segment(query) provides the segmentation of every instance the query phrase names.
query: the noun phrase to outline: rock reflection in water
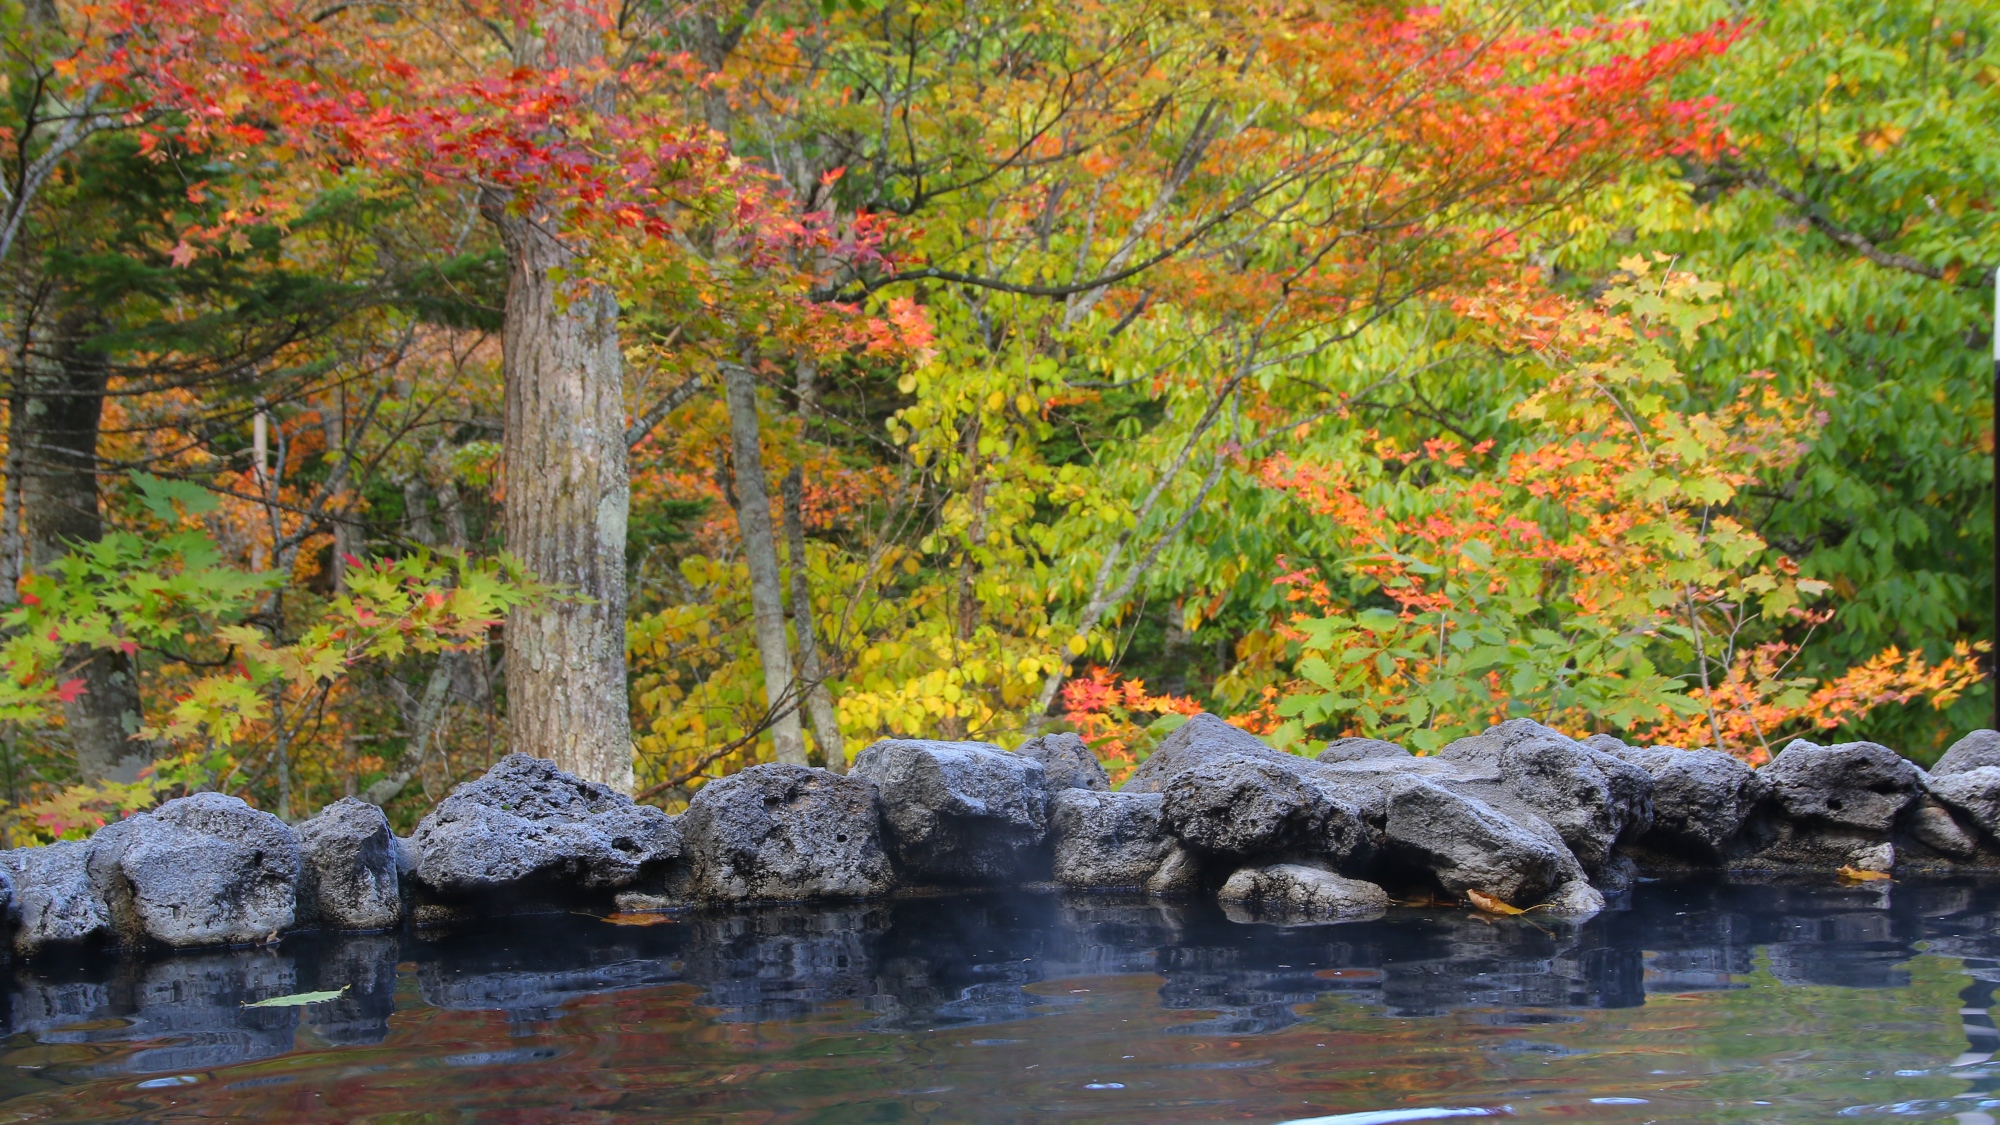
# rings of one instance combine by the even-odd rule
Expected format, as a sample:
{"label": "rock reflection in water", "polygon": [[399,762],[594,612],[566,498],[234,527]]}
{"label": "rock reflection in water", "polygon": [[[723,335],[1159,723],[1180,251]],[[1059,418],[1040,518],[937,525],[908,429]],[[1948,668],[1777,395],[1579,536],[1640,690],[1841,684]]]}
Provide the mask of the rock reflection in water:
{"label": "rock reflection in water", "polygon": [[[518,918],[470,932],[291,939],[275,947],[153,960],[110,960],[98,966],[15,965],[6,1020],[17,1044],[136,1047],[95,1052],[89,1073],[172,1074],[206,1071],[300,1049],[365,1047],[386,1040],[399,1005],[502,1014],[514,1035],[538,1035],[572,1001],[588,995],[681,987],[708,1019],[732,1026],[834,1014],[864,1035],[1025,1021],[1082,1001],[1048,982],[1154,973],[1159,1007],[1188,1015],[1174,1032],[1192,1036],[1256,1036],[1295,1026],[1325,997],[1407,1018],[1486,1008],[1504,1025],[1561,1017],[1562,1010],[1642,1006],[1649,995],[1739,988],[1762,950],[1778,982],[1869,989],[1905,987],[1919,941],[1934,953],[1968,959],[1968,1004],[1990,1005],[2000,962],[2000,889],[1942,884],[1847,890],[1703,885],[1641,887],[1633,907],[1578,926],[1480,918],[1461,912],[1396,911],[1372,922],[1292,927],[1234,924],[1212,906],[1179,907],[1138,899],[1022,895],[688,915],[638,927],[573,917]],[[298,992],[346,989],[338,1000],[302,1007],[250,1008],[245,1003]],[[2000,1040],[1968,1018],[1969,1051],[1994,1051]]]}

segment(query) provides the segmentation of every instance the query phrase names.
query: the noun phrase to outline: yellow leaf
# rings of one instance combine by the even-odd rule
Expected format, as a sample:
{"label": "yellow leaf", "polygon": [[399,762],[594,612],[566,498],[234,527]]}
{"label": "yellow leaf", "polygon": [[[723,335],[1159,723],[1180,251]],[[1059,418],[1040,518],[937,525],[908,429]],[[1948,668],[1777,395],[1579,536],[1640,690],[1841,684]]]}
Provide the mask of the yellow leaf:
{"label": "yellow leaf", "polygon": [[1475,889],[1467,891],[1467,897],[1475,908],[1486,913],[1506,915],[1519,915],[1525,913],[1522,909],[1513,906],[1496,897]]}
{"label": "yellow leaf", "polygon": [[1851,882],[1884,881],[1889,880],[1893,877],[1888,873],[1861,869],[1850,865],[1840,867],[1837,872],[1842,881]]}

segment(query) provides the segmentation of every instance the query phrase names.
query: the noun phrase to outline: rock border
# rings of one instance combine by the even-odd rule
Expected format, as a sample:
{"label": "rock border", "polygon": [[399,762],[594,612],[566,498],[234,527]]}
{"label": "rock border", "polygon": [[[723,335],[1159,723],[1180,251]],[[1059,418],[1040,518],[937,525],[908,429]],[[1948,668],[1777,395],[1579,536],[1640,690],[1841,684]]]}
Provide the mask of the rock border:
{"label": "rock border", "polygon": [[455,789],[405,838],[394,837],[380,808],[346,797],[295,827],[224,794],[196,793],[106,827],[89,840],[0,852],[7,948],[22,958],[104,947],[179,949],[260,944],[298,930],[373,932],[521,913],[862,900],[954,890],[1041,886],[1218,901],[1235,920],[1318,925],[1378,915],[1398,902],[1470,901],[1479,908],[1573,922],[1593,915],[1636,878],[1708,871],[1749,878],[2000,872],[2000,732],[1973,731],[1927,772],[1880,744],[1791,742],[1759,770],[1714,750],[1629,746],[1604,734],[1578,741],[1530,720],[1510,720],[1421,758],[1380,740],[1338,739],[1313,758],[1280,752],[1205,712],[1174,730],[1122,788],[1114,791],[1076,735],[1042,736],[1012,751],[988,743],[887,739],[865,749],[848,776],[799,766],[759,765],[705,787],[679,818],[519,753]]}

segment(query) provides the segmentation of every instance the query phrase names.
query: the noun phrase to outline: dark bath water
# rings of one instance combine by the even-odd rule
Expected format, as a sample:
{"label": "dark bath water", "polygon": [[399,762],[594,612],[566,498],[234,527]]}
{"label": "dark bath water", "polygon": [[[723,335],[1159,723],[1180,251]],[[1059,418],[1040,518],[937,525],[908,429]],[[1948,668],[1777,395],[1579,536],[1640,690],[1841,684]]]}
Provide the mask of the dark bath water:
{"label": "dark bath water", "polygon": [[[1376,923],[1291,929],[1231,923],[1214,909],[1022,895],[813,910],[775,910],[628,927],[576,916],[496,922],[465,934],[286,942],[277,948],[59,970],[15,968],[5,1004],[10,1036],[0,1067],[0,1121],[541,1122],[1277,1122],[1380,1111],[1353,1121],[1422,1120],[1421,1111],[1478,1110],[1542,1121],[1823,1121],[1839,1119],[1992,1122],[2000,1112],[2000,1064],[1988,1011],[2000,976],[2000,885],[1906,884],[1849,889],[1642,885],[1628,908],[1575,929],[1408,910]],[[301,1008],[242,1008],[245,1001],[347,985],[341,1000]]]}

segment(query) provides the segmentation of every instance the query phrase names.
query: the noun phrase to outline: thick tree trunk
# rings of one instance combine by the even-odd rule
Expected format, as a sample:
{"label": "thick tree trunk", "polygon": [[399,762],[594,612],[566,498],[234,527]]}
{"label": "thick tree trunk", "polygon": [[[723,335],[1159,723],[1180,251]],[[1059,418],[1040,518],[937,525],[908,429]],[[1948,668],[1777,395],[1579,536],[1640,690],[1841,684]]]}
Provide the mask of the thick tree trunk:
{"label": "thick tree trunk", "polygon": [[792,577],[792,616],[800,655],[799,674],[805,689],[805,704],[815,738],[827,769],[844,775],[848,764],[835,710],[825,682],[826,671],[819,653],[807,568],[802,506],[802,472],[796,465],[782,481],[781,497]]}
{"label": "thick tree trunk", "polygon": [[610,291],[595,285],[565,294],[550,272],[568,267],[573,257],[539,222],[490,207],[500,228],[511,268],[504,328],[505,430],[502,443],[505,486],[504,536],[508,548],[542,579],[560,584],[585,598],[513,613],[506,628],[509,749],[555,760],[561,768],[629,792],[633,783],[625,652],[625,556],[629,489],[616,302]]}
{"label": "thick tree trunk", "polygon": [[[562,585],[581,598],[512,614],[505,631],[509,749],[555,760],[562,769],[631,792],[633,772],[625,651],[625,550],[629,509],[629,487],[617,303],[602,285],[560,281],[553,271],[573,272],[577,253],[560,239],[554,215],[522,211],[507,194],[489,190],[481,197],[482,212],[497,226],[507,253],[509,274],[503,330],[505,543],[539,578]],[[602,32],[585,6],[549,5],[541,13],[543,36],[522,41],[522,65],[568,68],[584,65],[602,51]]]}
{"label": "thick tree trunk", "polygon": [[733,448],[733,479],[738,524],[750,575],[754,628],[764,679],[767,706],[774,716],[771,725],[776,761],[804,766],[807,761],[790,656],[766,480],[761,460],[755,384],[749,369],[731,363],[724,369]]}
{"label": "thick tree trunk", "polygon": [[[29,564],[36,569],[47,568],[78,544],[95,542],[103,536],[95,455],[107,376],[104,366],[72,348],[69,337],[81,326],[64,324],[49,361],[33,364],[25,380],[29,393],[18,400],[20,415],[12,429],[20,468],[19,495]],[[82,780],[132,781],[153,756],[152,744],[135,738],[143,720],[133,659],[120,651],[78,652],[81,661],[73,675],[84,681],[84,692],[65,705],[65,722]]]}

